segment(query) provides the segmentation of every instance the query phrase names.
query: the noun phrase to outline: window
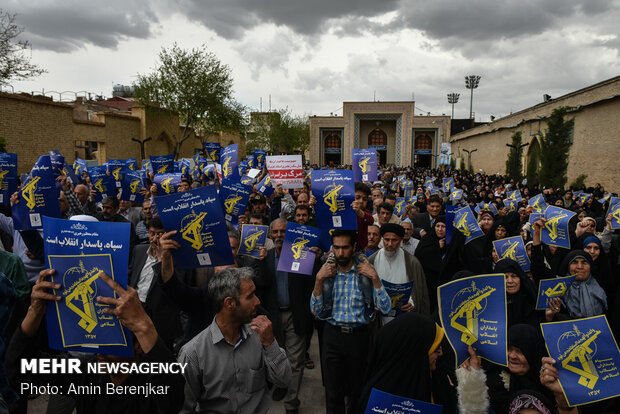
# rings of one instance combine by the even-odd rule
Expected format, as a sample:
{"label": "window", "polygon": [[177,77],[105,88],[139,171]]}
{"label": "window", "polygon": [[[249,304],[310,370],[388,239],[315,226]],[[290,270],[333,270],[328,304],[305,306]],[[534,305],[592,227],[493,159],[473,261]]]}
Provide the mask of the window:
{"label": "window", "polygon": [[341,140],[340,135],[339,135],[335,133],[329,133],[325,138],[325,148],[341,148]]}
{"label": "window", "polygon": [[387,135],[383,130],[379,128],[375,128],[368,136],[368,145],[387,145]]}

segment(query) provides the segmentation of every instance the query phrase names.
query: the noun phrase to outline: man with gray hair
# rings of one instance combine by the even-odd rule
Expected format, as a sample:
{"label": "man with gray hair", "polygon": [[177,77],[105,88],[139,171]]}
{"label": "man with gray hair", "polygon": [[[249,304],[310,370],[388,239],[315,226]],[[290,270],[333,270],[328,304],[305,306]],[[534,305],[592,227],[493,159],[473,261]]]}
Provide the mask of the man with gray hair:
{"label": "man with gray hair", "polygon": [[290,381],[291,369],[285,353],[279,346],[274,337],[271,323],[265,315],[256,316],[260,301],[256,295],[251,270],[246,268],[230,268],[222,271],[209,280],[208,288],[210,297],[216,311],[216,315],[211,324],[182,348],[179,355],[179,362],[188,364],[184,373],[186,381],[184,406],[180,413],[206,412],[219,413],[264,413],[268,411],[270,402],[267,386],[268,381],[280,387],[286,387]]}

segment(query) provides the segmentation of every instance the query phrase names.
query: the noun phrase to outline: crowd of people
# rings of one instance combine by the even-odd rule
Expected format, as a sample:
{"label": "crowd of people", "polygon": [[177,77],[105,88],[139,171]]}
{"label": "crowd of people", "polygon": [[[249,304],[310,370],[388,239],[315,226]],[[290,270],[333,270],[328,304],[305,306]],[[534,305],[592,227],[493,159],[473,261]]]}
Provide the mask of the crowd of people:
{"label": "crowd of people", "polygon": [[[555,362],[546,353],[539,323],[606,315],[616,338],[620,338],[620,233],[612,229],[608,207],[611,193],[599,185],[587,188],[548,188],[495,175],[471,174],[460,171],[380,167],[378,181],[355,184],[355,198],[351,206],[357,217],[357,230],[331,231],[331,249],[311,248],[316,255],[312,276],[277,271],[288,222],[317,227],[316,199],[307,176],[302,188],[287,190],[276,184],[269,198],[253,187],[246,212],[239,216],[238,227],[228,223],[228,237],[235,260],[234,265],[179,270],[172,254],[179,246],[175,230],[164,228],[157,209],[157,188],[150,175],[141,206],[108,195],[99,203],[86,173],[78,184],[60,175],[59,206],[64,219],[131,223],[131,249],[127,288],[106,278],[119,297],[98,299],[134,334],[134,357],[126,361],[177,361],[188,364],[183,375],[123,374],[48,377],[21,373],[20,359],[44,356],[68,357],[64,354],[48,349],[44,317],[47,302],[61,300],[49,290],[58,287],[48,280],[55,270],[46,268],[40,230],[15,231],[9,205],[0,206],[0,351],[5,363],[0,366],[0,412],[26,412],[28,395],[20,393],[19,383],[72,383],[157,384],[169,386],[168,394],[143,397],[126,395],[50,395],[47,413],[134,413],[212,412],[217,413],[265,413],[274,401],[282,400],[287,413],[317,412],[310,403],[299,398],[305,369],[320,369],[327,413],[364,413],[372,389],[444,406],[443,413],[605,413],[620,412],[620,398],[570,408],[561,389]],[[505,273],[507,302],[508,367],[482,360],[470,346],[470,359],[458,369],[438,315],[437,287],[465,276]],[[529,200],[541,193],[547,203],[577,213],[569,223],[570,249],[542,243],[543,218],[531,222]],[[480,207],[476,219],[484,235],[466,243],[466,236],[455,230],[447,241],[445,212],[448,205]],[[554,299],[549,310],[535,310],[538,281],[565,275],[578,275],[563,298]],[[269,225],[269,235],[258,259],[238,254],[242,224]],[[498,256],[492,241],[521,235],[531,263],[531,271],[525,273],[516,261]],[[408,301],[395,312],[384,284],[414,282]],[[207,185],[219,185],[217,178],[202,176],[196,181],[184,177],[176,190],[180,192]],[[321,361],[313,361],[307,353],[316,330]],[[463,190],[457,199],[442,191],[444,178],[453,178],[453,189]],[[523,198],[514,207],[505,202],[508,191],[519,190]],[[118,360],[115,356],[97,355],[100,361]],[[592,194],[584,203],[575,191]],[[258,183],[268,171],[264,170],[252,183]],[[322,167],[306,166],[305,173]],[[16,193],[10,203],[20,202]],[[405,204],[395,207],[402,196]]]}

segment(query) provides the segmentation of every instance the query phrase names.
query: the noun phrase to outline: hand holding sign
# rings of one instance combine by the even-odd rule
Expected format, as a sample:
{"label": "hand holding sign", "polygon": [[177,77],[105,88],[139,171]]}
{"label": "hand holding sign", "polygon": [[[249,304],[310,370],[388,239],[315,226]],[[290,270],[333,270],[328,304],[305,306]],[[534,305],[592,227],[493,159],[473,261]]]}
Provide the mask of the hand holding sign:
{"label": "hand holding sign", "polygon": [[40,272],[38,279],[32,289],[31,298],[31,304],[28,310],[28,312],[21,324],[21,331],[27,336],[34,336],[36,333],[45,314],[47,305],[47,301],[58,301],[62,299],[61,297],[50,293],[50,289],[59,289],[61,288],[60,284],[55,283],[45,280],[57,272],[53,269],[48,269]]}

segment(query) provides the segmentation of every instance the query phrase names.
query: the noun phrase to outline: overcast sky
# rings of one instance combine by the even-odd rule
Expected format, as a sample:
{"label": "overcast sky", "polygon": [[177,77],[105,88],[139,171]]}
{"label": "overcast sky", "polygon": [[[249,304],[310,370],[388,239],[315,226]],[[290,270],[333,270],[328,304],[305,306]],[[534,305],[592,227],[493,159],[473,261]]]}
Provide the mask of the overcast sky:
{"label": "overcast sky", "polygon": [[620,75],[620,0],[424,0],[172,0],[86,2],[74,0],[2,0],[2,7],[9,12],[18,13],[17,24],[25,28],[23,37],[32,43],[32,61],[47,69],[48,73],[32,81],[12,83],[16,91],[87,91],[111,96],[113,84],[132,84],[137,73],[143,74],[152,70],[162,47],[168,48],[175,42],[185,49],[204,44],[232,69],[236,99],[253,110],[258,110],[262,96],[264,110],[268,110],[268,98],[271,93],[272,108],[290,108],[295,114],[328,115],[332,112],[342,116],[342,101],[408,101],[414,97],[417,113],[450,114],[446,93],[461,93],[460,100],[455,106],[455,118],[466,118],[469,113],[469,91],[465,88],[464,75],[481,74],[480,87],[474,91],[474,110],[477,121],[488,121],[490,114],[499,117],[539,103],[545,93],[555,97],[615,76]]}

